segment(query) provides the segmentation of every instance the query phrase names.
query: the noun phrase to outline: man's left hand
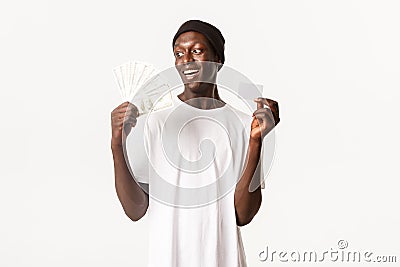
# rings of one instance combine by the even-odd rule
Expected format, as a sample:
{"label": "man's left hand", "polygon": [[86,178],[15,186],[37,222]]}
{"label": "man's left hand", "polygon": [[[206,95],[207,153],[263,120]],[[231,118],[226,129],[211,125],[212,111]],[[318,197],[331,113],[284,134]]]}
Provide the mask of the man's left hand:
{"label": "man's left hand", "polygon": [[279,115],[279,109],[278,104],[276,101],[269,99],[260,97],[254,100],[257,104],[257,110],[253,114],[253,120],[251,126],[250,140],[253,141],[261,142],[264,137],[278,124],[280,120]]}

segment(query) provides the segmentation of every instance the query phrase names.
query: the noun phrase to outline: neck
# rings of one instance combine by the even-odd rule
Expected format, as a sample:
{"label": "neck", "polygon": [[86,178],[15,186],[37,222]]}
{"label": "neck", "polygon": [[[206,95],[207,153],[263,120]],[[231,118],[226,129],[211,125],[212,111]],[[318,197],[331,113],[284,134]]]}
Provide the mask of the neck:
{"label": "neck", "polygon": [[225,104],[221,99],[218,93],[217,85],[208,83],[201,84],[206,88],[198,92],[193,92],[186,85],[184,91],[177,96],[181,101],[185,102],[190,105],[202,109],[209,109],[218,108],[224,106]]}

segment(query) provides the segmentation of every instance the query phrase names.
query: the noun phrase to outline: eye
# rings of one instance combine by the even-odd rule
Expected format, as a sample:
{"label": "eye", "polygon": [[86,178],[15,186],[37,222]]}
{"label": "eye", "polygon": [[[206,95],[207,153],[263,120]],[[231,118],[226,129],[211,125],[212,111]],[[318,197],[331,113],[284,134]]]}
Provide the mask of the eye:
{"label": "eye", "polygon": [[183,53],[179,51],[178,51],[174,53],[176,58],[182,57],[183,55]]}
{"label": "eye", "polygon": [[202,49],[195,49],[191,51],[193,52],[191,53],[196,54],[200,54],[202,51]]}

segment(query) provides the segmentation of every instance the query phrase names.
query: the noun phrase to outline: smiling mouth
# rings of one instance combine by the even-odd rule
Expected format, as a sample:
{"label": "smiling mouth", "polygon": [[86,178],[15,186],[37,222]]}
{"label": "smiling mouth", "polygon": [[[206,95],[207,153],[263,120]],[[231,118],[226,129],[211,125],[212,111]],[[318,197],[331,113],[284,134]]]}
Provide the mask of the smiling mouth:
{"label": "smiling mouth", "polygon": [[183,71],[183,74],[186,75],[192,75],[199,72],[199,70],[197,69],[189,69],[191,70],[187,70]]}
{"label": "smiling mouth", "polygon": [[199,74],[200,70],[198,69],[188,69],[183,71],[182,70],[182,74],[188,79],[191,79],[195,77]]}

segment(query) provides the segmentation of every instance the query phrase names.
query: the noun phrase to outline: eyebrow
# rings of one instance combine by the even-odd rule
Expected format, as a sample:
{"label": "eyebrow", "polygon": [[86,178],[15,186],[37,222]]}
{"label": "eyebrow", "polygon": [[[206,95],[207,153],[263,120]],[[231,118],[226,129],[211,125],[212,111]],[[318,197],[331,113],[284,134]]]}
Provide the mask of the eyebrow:
{"label": "eyebrow", "polygon": [[180,43],[176,43],[174,44],[174,48],[178,46],[180,46],[186,43],[189,43],[190,42],[191,45],[206,45],[202,42],[198,41],[190,41],[188,42]]}

